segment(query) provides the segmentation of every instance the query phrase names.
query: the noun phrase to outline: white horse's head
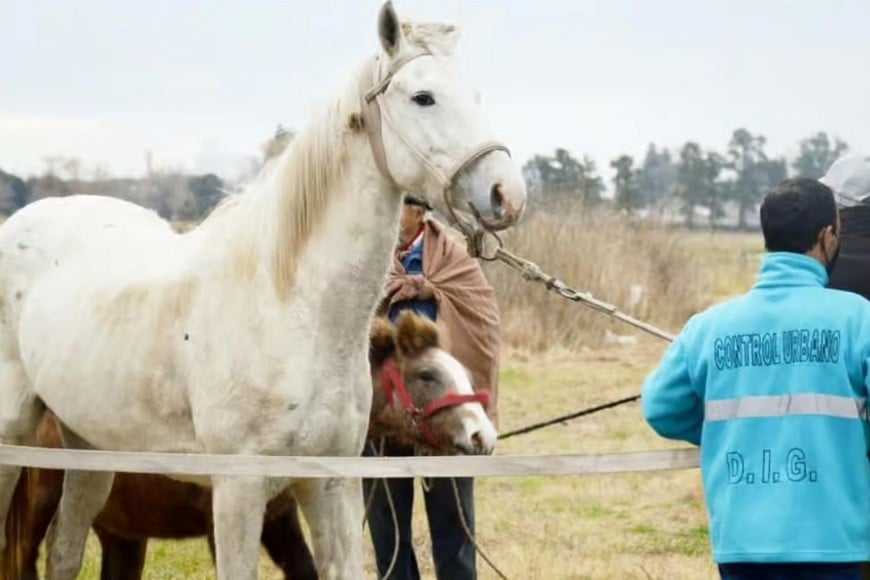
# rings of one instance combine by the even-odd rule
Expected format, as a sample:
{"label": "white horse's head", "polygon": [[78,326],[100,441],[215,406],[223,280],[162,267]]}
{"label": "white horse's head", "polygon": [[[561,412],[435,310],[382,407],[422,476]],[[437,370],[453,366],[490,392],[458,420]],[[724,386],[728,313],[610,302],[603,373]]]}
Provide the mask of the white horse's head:
{"label": "white horse's head", "polygon": [[460,34],[453,24],[400,22],[391,3],[387,2],[380,11],[378,27],[382,51],[375,62],[370,86],[364,86],[366,106],[364,120],[380,168],[403,190],[424,195],[434,207],[467,226],[482,226],[489,230],[504,229],[516,223],[525,207],[527,190],[520,169],[512,161],[506,147],[497,142],[483,119],[478,93],[460,79],[452,51]]}

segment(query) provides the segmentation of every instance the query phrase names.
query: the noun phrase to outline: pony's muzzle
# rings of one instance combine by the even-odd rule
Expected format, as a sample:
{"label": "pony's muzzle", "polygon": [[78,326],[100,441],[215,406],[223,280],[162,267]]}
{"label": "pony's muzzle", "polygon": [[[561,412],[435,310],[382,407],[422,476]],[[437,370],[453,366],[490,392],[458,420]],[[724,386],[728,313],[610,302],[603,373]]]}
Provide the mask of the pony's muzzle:
{"label": "pony's muzzle", "polygon": [[487,447],[484,440],[482,433],[478,431],[471,435],[471,439],[472,445],[476,452],[476,454],[487,454]]}
{"label": "pony's muzzle", "polygon": [[495,439],[493,435],[482,429],[473,432],[466,438],[459,438],[454,442],[454,446],[463,453],[469,455],[492,455],[495,445]]}

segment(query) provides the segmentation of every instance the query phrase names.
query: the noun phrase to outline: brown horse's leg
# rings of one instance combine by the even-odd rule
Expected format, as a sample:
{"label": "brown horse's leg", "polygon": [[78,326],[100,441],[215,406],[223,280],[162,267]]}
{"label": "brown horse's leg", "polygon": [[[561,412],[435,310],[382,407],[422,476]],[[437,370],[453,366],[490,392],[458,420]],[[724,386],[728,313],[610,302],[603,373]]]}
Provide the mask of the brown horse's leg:
{"label": "brown horse's leg", "polygon": [[40,546],[59,502],[62,489],[63,471],[43,470],[26,467],[22,469],[15,489],[6,523],[6,536],[14,539],[15,548],[7,548],[0,559],[0,580],[38,580],[37,567]]}
{"label": "brown horse's leg", "polygon": [[30,526],[29,541],[24,557],[23,580],[38,580],[36,567],[40,547],[45,537],[60,500],[63,483],[63,471],[42,469],[25,468],[35,487],[31,494],[33,499]]}
{"label": "brown horse's leg", "polygon": [[100,542],[102,554],[100,580],[141,580],[144,565],[147,546],[147,540],[129,540],[119,537],[99,528],[95,528],[96,534]]}
{"label": "brown horse's leg", "polygon": [[286,580],[316,580],[318,576],[314,560],[303,535],[295,502],[292,503],[292,509],[285,509],[274,516],[268,512],[263,526],[261,541],[274,563],[284,572]]}

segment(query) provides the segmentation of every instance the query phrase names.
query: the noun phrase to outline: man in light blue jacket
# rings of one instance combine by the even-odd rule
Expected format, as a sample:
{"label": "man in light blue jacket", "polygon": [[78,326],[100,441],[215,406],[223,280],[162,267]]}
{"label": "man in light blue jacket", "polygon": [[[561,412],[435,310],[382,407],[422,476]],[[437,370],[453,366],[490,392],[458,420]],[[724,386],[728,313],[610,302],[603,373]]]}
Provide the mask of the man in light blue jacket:
{"label": "man in light blue jacket", "polygon": [[859,562],[870,559],[870,474],[866,403],[870,378],[870,302],[856,294],[826,288],[839,251],[839,217],[832,190],[815,179],[787,179],[765,198],[760,214],[766,249],[755,286],[747,293],[692,316],[643,385],[642,406],[645,419],[660,436],[699,445],[713,556],[723,579],[860,579]]}

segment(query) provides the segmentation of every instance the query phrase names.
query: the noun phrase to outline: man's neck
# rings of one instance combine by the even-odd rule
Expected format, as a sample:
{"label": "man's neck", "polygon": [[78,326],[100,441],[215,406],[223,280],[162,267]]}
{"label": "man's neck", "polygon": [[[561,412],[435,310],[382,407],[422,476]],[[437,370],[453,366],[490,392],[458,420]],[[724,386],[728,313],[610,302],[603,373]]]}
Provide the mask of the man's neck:
{"label": "man's neck", "polygon": [[419,236],[422,232],[424,228],[424,224],[421,223],[418,228],[409,232],[402,232],[402,235],[400,237],[400,242],[399,246],[401,251],[406,251],[413,243]]}
{"label": "man's neck", "polygon": [[807,256],[813,258],[819,262],[823,267],[827,265],[827,259],[823,255],[820,245],[816,245],[804,254]]}

